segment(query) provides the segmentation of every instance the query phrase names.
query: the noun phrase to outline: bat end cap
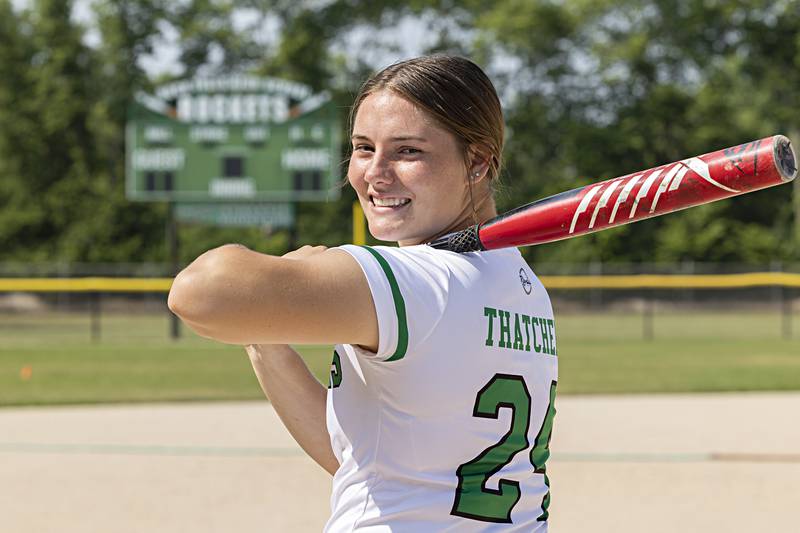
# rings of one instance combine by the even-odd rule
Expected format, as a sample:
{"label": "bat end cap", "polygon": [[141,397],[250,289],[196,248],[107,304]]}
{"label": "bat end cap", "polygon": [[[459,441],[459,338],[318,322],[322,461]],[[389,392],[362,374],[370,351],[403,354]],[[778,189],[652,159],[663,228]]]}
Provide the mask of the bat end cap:
{"label": "bat end cap", "polygon": [[775,136],[774,151],[774,157],[777,168],[784,182],[792,181],[797,176],[797,159],[790,140],[786,137],[782,135]]}

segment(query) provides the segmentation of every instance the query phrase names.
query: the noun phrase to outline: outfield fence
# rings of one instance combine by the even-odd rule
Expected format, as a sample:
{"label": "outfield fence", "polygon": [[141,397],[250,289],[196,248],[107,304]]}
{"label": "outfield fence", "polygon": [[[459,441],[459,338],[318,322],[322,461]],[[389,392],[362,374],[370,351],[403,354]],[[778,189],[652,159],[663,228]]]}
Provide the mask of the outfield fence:
{"label": "outfield fence", "polygon": [[[800,310],[800,264],[743,265],[711,263],[653,264],[534,264],[533,268],[551,295],[557,316],[585,315],[588,321],[613,319],[614,315],[639,316],[641,338],[656,339],[658,317],[672,317],[672,324],[683,315],[689,321],[692,316],[705,313],[758,316],[759,329],[773,323],[770,333],[789,339],[794,338],[794,317]],[[167,310],[166,297],[172,282],[168,265],[154,264],[130,265],[40,265],[0,264],[0,328],[10,333],[22,324],[20,334],[36,329],[36,317],[58,317],[73,328],[82,328],[95,342],[102,339],[105,321],[112,318],[124,324],[124,317],[160,316],[166,333],[176,339],[180,337],[179,321]],[[43,330],[53,321],[41,320]],[[125,327],[120,325],[116,329],[124,333]]]}

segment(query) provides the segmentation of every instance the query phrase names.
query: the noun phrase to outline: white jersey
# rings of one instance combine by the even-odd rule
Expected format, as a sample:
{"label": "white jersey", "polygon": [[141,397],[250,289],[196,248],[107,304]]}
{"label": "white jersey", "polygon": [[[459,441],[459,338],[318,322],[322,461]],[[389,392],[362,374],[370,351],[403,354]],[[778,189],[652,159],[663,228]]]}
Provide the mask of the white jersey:
{"label": "white jersey", "polygon": [[327,424],[334,452],[341,465],[333,478],[332,513],[324,531],[331,533],[349,532],[546,531],[549,487],[545,466],[555,410],[554,402],[557,373],[555,329],[550,298],[517,249],[461,254],[419,246],[398,248],[341,246],[357,260],[366,275],[378,316],[379,346],[376,354],[352,345],[336,345],[327,400]]}

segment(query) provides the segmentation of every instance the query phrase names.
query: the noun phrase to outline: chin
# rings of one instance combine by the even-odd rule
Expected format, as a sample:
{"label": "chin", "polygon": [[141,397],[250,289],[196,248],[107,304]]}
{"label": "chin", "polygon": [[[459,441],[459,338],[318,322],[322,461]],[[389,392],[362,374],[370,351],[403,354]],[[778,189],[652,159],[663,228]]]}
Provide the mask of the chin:
{"label": "chin", "polygon": [[369,230],[371,235],[376,239],[383,241],[393,242],[410,241],[421,241],[423,240],[414,233],[403,228],[392,228],[382,227],[374,228],[370,225]]}

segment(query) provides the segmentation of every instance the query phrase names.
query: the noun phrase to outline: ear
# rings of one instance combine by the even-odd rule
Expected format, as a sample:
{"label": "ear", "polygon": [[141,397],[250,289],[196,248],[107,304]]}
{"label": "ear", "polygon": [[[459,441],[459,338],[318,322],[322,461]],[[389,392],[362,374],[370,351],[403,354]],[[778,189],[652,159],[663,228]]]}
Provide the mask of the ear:
{"label": "ear", "polygon": [[488,177],[488,172],[490,167],[489,163],[491,156],[486,150],[476,146],[470,146],[469,151],[469,165],[468,169],[469,173],[468,178],[474,183],[479,182]]}

